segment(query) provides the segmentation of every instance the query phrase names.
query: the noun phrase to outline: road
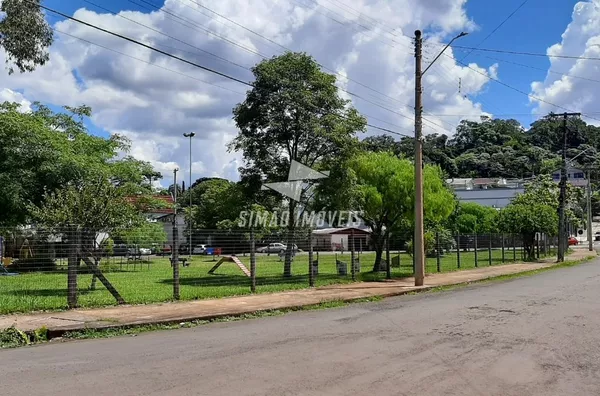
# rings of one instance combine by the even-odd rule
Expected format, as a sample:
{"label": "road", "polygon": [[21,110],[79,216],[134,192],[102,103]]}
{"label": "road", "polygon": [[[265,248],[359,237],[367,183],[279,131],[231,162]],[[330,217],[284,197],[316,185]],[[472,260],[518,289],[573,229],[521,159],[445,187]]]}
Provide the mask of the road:
{"label": "road", "polygon": [[375,303],[357,304],[338,309],[298,312],[282,316],[226,323],[216,323],[195,328],[148,333],[131,337],[47,344],[28,348],[0,351],[0,395],[211,395],[429,395],[524,395],[531,396],[600,395],[600,265],[600,261],[547,272],[536,276],[436,293],[398,297]]}

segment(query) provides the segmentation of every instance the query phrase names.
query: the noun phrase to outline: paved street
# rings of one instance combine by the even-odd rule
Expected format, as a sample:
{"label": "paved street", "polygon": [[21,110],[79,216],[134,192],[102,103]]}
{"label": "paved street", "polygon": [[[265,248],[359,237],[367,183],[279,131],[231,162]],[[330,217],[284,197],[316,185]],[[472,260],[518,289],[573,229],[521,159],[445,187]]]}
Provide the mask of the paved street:
{"label": "paved street", "polygon": [[600,260],[591,263],[547,272],[537,276],[443,292],[393,298],[377,303],[361,304],[339,309],[301,312],[279,317],[209,325],[191,329],[149,333],[132,337],[50,344],[29,348],[1,351],[2,372],[0,395],[371,395],[599,395],[600,389]]}

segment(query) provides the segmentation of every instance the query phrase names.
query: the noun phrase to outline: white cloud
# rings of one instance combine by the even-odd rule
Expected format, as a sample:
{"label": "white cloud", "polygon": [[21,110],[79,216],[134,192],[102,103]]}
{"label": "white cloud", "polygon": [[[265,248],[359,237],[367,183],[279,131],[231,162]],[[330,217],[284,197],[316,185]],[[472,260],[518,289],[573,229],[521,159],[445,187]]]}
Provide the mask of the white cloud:
{"label": "white cloud", "polygon": [[23,94],[19,93],[7,88],[3,88],[0,92],[0,102],[5,102],[5,101],[18,103],[20,106],[19,110],[23,112],[27,112],[31,111],[31,102],[24,97]]}
{"label": "white cloud", "polygon": [[[585,114],[600,112],[600,83],[589,80],[599,80],[600,66],[597,61],[578,59],[556,58],[550,58],[550,70],[567,74],[548,73],[544,81],[538,81],[531,83],[532,95],[546,102],[542,102],[532,99],[537,105],[536,113],[545,114],[552,112],[563,112],[567,109]],[[600,57],[600,12],[600,0],[592,0],[590,1],[581,1],[575,5],[572,15],[572,20],[562,35],[562,41],[551,46],[547,51],[548,55],[563,55],[581,57]],[[600,123],[596,120],[587,118],[587,121],[596,124]],[[599,118],[597,114],[591,117]]]}
{"label": "white cloud", "polygon": [[[131,155],[151,162],[170,181],[173,168],[179,167],[186,181],[189,164],[188,141],[181,135],[192,130],[197,134],[193,141],[193,178],[204,176],[221,176],[234,179],[242,162],[240,153],[228,153],[226,146],[237,133],[230,110],[243,99],[247,87],[71,21],[63,21],[55,25],[58,30],[138,58],[141,62],[60,34],[51,51],[51,61],[31,74],[0,76],[0,85],[23,92],[22,100],[36,100],[57,105],[89,104],[94,110],[93,123],[111,133],[121,133],[133,140]],[[394,114],[366,101],[348,95],[361,112],[372,117],[371,123],[392,129],[404,128],[402,132],[413,131],[412,111],[414,94],[414,60],[410,36],[419,27],[430,34],[426,44],[430,61],[440,49],[441,39],[462,30],[473,30],[474,24],[465,13],[465,0],[357,0],[351,4],[352,9],[321,0],[302,6],[291,0],[256,0],[249,2],[230,0],[211,2],[205,0],[200,3],[256,32],[297,51],[305,51],[311,54],[324,66],[340,73],[338,85],[370,101],[402,114]],[[220,18],[188,0],[166,0],[164,9],[189,21],[184,22],[161,12],[148,13],[124,11],[119,14],[192,45],[187,45],[120,17],[82,9],[76,11],[74,17],[138,40],[245,81],[253,80],[249,69],[261,59],[255,52],[269,56],[280,53],[282,48]],[[424,107],[429,114],[481,114],[481,106],[465,98],[464,94],[476,94],[486,85],[488,74],[496,75],[497,69],[486,70],[471,64],[479,73],[456,64],[452,50],[448,51],[425,76]],[[449,132],[461,117],[437,117],[426,115],[425,132]],[[458,93],[458,79],[462,80],[462,95]],[[205,52],[216,54],[227,61],[217,59]],[[229,42],[216,38],[214,34],[226,37]],[[211,29],[213,35],[197,29]],[[158,67],[143,62],[155,63]]]}

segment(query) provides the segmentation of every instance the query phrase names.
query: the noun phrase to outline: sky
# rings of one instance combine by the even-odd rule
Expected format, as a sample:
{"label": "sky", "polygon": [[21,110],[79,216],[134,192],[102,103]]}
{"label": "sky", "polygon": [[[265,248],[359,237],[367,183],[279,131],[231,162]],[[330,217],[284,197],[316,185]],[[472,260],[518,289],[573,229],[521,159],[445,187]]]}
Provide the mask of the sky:
{"label": "sky", "polygon": [[[244,81],[252,82],[251,67],[264,58],[274,56],[287,49],[309,52],[327,71],[336,75],[340,91],[372,124],[409,136],[413,134],[414,80],[414,53],[412,39],[417,28],[424,32],[424,60],[426,68],[447,42],[464,30],[468,35],[455,41],[454,46],[564,56],[600,58],[600,0],[493,0],[224,0],[216,1],[200,0],[45,0],[42,4],[76,18],[145,43]],[[189,180],[189,140],[181,135],[192,130],[192,178],[215,176],[236,180],[243,155],[227,151],[227,144],[237,135],[230,110],[243,100],[248,87],[48,12],[47,19],[56,30],[55,42],[50,50],[50,62],[31,73],[0,74],[2,99],[21,102],[25,111],[32,101],[39,101],[58,111],[64,105],[90,105],[95,113],[87,123],[90,132],[103,136],[118,133],[131,139],[131,155],[150,162],[165,176],[162,185],[170,185],[173,168],[180,167],[180,177]],[[424,132],[452,135],[461,119],[478,120],[481,115],[518,119],[525,127],[548,112],[581,111],[588,122],[600,124],[599,60],[533,56],[454,48],[448,49],[424,75]],[[370,127],[363,137],[386,133]]]}

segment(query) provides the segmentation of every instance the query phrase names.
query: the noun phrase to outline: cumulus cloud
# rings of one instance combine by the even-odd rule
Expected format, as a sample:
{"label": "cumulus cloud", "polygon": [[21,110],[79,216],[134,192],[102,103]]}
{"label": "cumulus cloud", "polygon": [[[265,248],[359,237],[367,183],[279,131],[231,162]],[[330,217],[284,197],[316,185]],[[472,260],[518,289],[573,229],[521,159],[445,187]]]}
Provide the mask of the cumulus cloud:
{"label": "cumulus cloud", "polygon": [[[589,123],[600,124],[594,118],[600,118],[597,114],[600,110],[600,96],[598,88],[600,83],[592,81],[598,79],[600,69],[597,61],[593,61],[581,59],[555,58],[550,58],[550,70],[558,73],[548,73],[544,81],[538,81],[531,83],[532,95],[542,100],[531,99],[537,106],[536,113],[545,114],[549,112],[563,112],[567,109],[592,116],[586,118]],[[600,18],[600,0],[592,0],[590,1],[581,1],[575,5],[572,15],[572,20],[562,35],[562,41],[551,46],[547,51],[547,55],[562,56],[589,57],[600,58],[600,26],[598,22]]]}
{"label": "cumulus cloud", "polygon": [[[474,24],[465,13],[465,0],[358,0],[349,5],[332,1],[315,0],[304,5],[290,0],[218,1],[166,0],[161,12],[120,11],[119,15],[82,8],[73,14],[77,18],[138,40],[194,62],[246,81],[252,81],[251,67],[263,58],[281,53],[284,49],[278,43],[291,49],[310,53],[330,72],[337,72],[338,86],[361,96],[347,96],[371,123],[410,134],[413,128],[414,68],[413,44],[410,37],[417,27],[431,33],[426,40],[426,59],[430,61],[441,48],[442,39],[462,30],[473,29]],[[167,177],[171,178],[173,168],[179,167],[187,181],[189,141],[181,135],[194,130],[196,137],[192,139],[193,162],[192,177],[217,176],[237,179],[237,169],[242,163],[241,154],[227,152],[227,145],[237,133],[230,113],[235,104],[241,102],[248,87],[72,21],[62,21],[55,24],[58,38],[51,50],[51,61],[31,74],[0,76],[0,82],[12,92],[19,90],[16,100],[34,100],[57,105],[89,104],[94,110],[93,123],[111,133],[120,133],[132,140],[131,155],[150,162]],[[450,133],[461,117],[437,117],[429,114],[472,114],[474,118],[482,113],[481,106],[463,96],[480,92],[488,81],[486,75],[498,75],[495,66],[489,70],[470,64],[478,73],[457,64],[450,48],[428,72],[424,80],[425,133]],[[245,29],[217,16],[207,8],[243,25]],[[458,91],[459,78],[462,82],[462,96]]]}

